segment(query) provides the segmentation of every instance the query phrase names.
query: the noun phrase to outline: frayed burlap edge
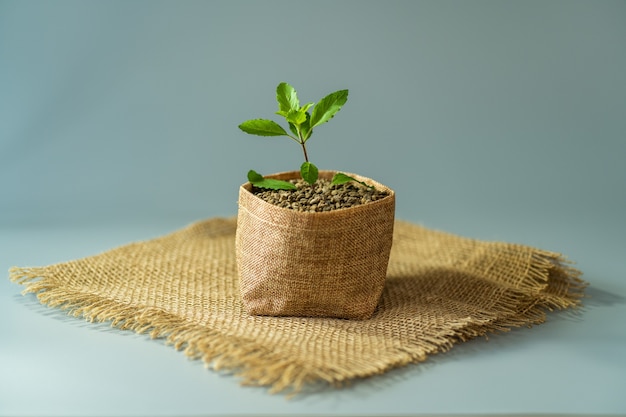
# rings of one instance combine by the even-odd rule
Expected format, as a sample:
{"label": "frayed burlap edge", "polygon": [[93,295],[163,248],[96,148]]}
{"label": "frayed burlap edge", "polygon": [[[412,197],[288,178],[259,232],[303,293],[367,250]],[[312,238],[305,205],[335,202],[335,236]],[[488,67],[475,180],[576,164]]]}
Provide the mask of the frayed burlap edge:
{"label": "frayed burlap edge", "polygon": [[110,322],[112,327],[149,335],[152,339],[160,338],[192,359],[202,359],[206,367],[231,372],[242,379],[242,385],[269,386],[272,393],[282,392],[292,395],[298,393],[308,384],[322,382],[341,387],[355,378],[365,378],[413,363],[424,362],[429,355],[447,351],[459,340],[464,341],[494,333],[505,332],[517,327],[530,326],[545,322],[547,311],[581,307],[587,283],[580,279],[581,273],[559,254],[539,250],[534,254],[529,277],[534,294],[521,312],[511,308],[510,313],[496,319],[485,318],[485,322],[455,323],[448,334],[426,340],[420,340],[411,345],[398,348],[393,362],[363,364],[363,371],[356,374],[347,369],[315,368],[292,358],[286,358],[260,346],[252,340],[225,335],[200,325],[190,324],[180,318],[155,308],[126,305],[116,301],[62,287],[53,279],[45,276],[45,268],[10,268],[10,281],[26,286],[22,294],[34,293],[42,304],[60,309],[75,317],[82,317],[91,322]]}

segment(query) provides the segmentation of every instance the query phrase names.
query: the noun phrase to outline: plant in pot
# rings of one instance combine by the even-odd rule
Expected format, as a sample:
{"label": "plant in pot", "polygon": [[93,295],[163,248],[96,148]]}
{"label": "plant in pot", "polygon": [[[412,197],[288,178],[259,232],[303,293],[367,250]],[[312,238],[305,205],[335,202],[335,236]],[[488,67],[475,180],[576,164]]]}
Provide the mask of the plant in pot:
{"label": "plant in pot", "polygon": [[329,121],[347,101],[349,90],[340,90],[326,96],[316,104],[310,103],[300,106],[296,91],[291,85],[283,82],[277,86],[278,114],[286,119],[290,133],[273,120],[253,119],[242,123],[239,128],[246,133],[262,136],[285,136],[300,144],[305,159],[299,170],[263,176],[252,169],[248,173],[248,181],[240,187],[236,240],[237,262],[242,302],[247,313],[253,315],[327,317],[350,319],[367,319],[374,313],[382,294],[392,241],[395,207],[395,194],[393,190],[371,179],[359,175],[327,170],[320,171],[309,159],[306,146],[315,128]]}

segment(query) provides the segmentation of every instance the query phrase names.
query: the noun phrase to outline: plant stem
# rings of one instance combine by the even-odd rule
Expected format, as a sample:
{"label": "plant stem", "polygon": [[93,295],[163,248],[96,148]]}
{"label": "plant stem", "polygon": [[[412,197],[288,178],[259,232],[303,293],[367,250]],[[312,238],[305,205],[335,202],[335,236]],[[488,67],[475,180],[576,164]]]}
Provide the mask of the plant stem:
{"label": "plant stem", "polygon": [[301,145],[303,150],[305,161],[305,162],[309,162],[306,148],[304,142],[301,142]]}
{"label": "plant stem", "polygon": [[297,130],[299,139],[299,143],[301,144],[303,150],[305,161],[305,162],[309,162],[308,160],[307,149],[306,151],[305,141],[302,132],[298,127]]}

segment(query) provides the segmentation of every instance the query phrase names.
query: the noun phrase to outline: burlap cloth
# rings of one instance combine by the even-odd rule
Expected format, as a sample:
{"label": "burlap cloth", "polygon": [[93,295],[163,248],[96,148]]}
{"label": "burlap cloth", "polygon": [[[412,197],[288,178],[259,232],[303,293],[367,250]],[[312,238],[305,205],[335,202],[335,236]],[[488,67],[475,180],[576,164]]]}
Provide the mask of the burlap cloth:
{"label": "burlap cloth", "polygon": [[545,311],[579,306],[585,284],[560,255],[521,245],[471,240],[404,222],[396,222],[387,279],[381,302],[370,320],[249,316],[243,311],[238,288],[235,253],[236,219],[215,218],[196,223],[163,237],[120,247],[95,256],[44,267],[10,269],[10,279],[26,286],[25,293],[34,292],[43,304],[63,309],[92,321],[111,321],[114,327],[148,333],[154,338],[163,337],[191,358],[200,358],[215,368],[232,370],[241,375],[244,383],[271,386],[272,391],[293,392],[316,380],[336,384],[381,373],[393,368],[422,361],[432,354],[450,349],[455,343],[492,332],[541,323],[545,320]]}

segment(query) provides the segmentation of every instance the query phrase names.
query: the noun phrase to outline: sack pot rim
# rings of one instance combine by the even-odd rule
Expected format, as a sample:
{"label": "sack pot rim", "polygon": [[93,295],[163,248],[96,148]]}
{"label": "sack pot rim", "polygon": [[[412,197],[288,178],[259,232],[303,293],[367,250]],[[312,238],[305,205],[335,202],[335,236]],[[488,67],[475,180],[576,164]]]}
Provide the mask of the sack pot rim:
{"label": "sack pot rim", "polygon": [[[319,177],[324,178],[331,179],[337,172],[341,172],[358,180],[374,186],[376,189],[385,191],[389,194],[380,200],[373,201],[355,206],[344,208],[334,209],[329,211],[319,212],[310,212],[300,211],[278,206],[268,202],[257,196],[251,192],[252,185],[249,181],[240,185],[240,191],[244,191],[249,195],[253,197],[259,201],[261,205],[268,205],[275,209],[283,210],[291,213],[295,216],[311,217],[316,216],[320,217],[332,215],[341,212],[356,211],[361,210],[367,207],[371,208],[376,205],[387,204],[390,199],[395,199],[395,193],[393,189],[368,177],[343,171],[333,170],[319,170]],[[284,171],[263,176],[266,178],[277,179],[290,179],[299,178],[300,171]]]}

